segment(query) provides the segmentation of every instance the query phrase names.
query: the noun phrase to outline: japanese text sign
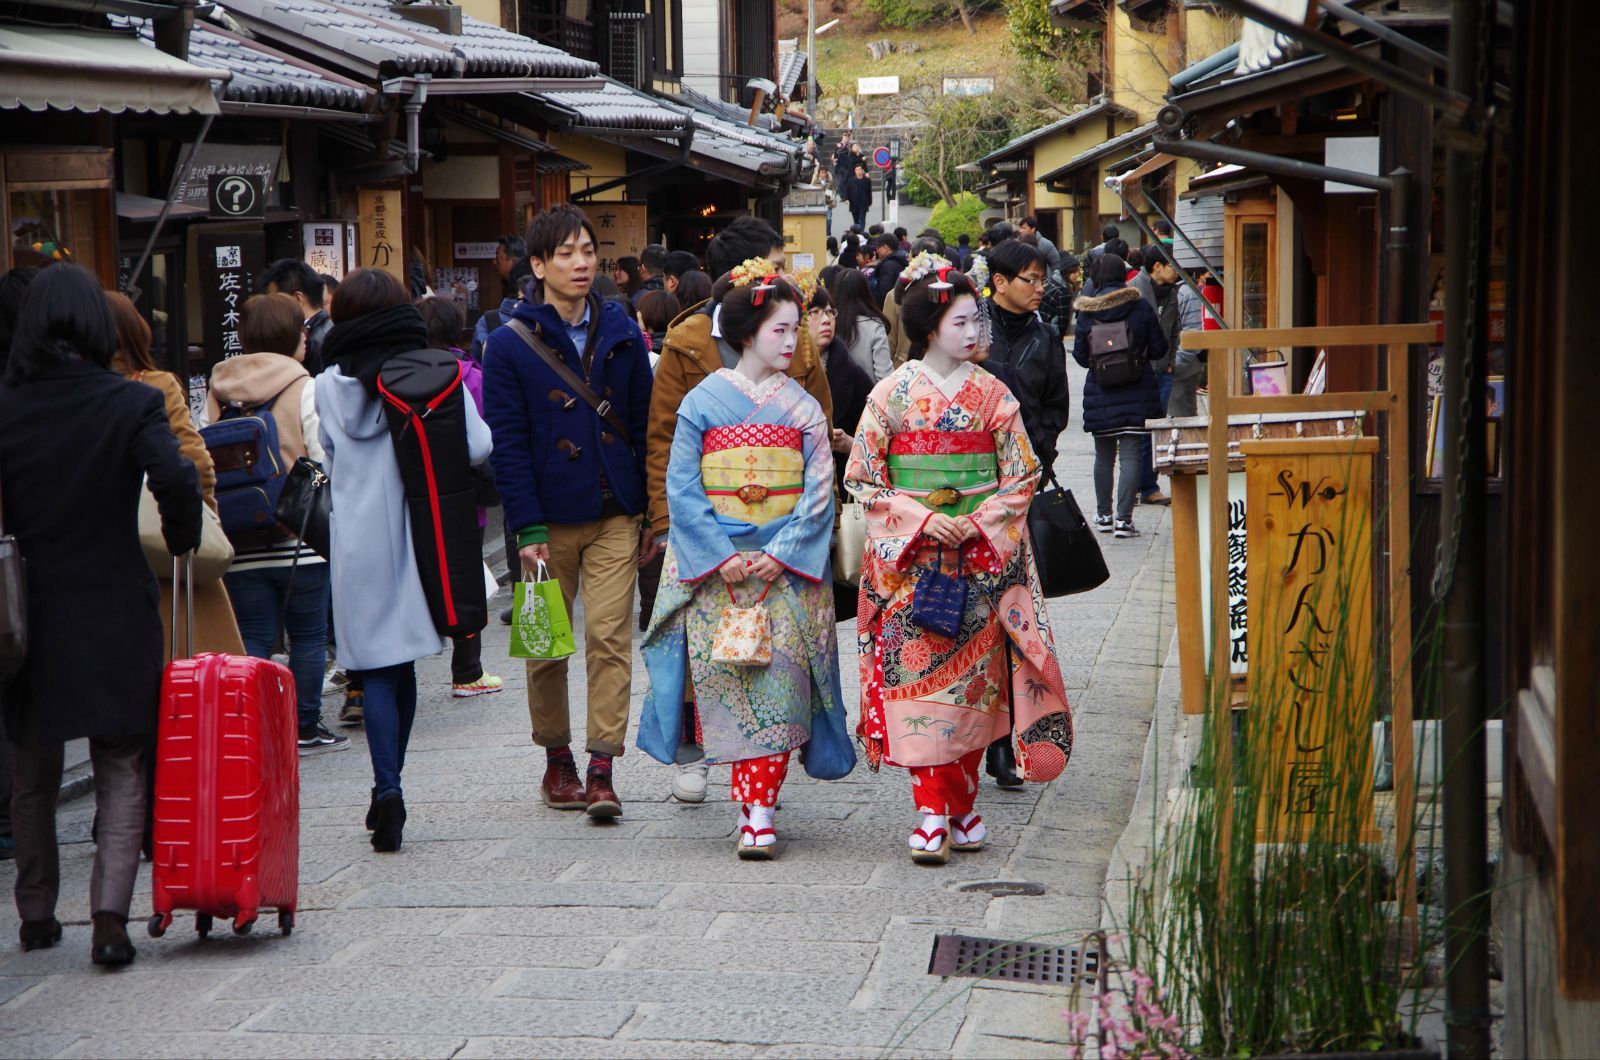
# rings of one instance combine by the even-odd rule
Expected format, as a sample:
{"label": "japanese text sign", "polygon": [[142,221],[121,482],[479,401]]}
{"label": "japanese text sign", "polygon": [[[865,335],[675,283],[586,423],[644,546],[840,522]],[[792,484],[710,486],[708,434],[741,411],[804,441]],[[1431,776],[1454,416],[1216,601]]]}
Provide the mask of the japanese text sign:
{"label": "japanese text sign", "polygon": [[[1352,825],[1365,840],[1378,838],[1373,823],[1372,723],[1379,674],[1374,666],[1373,531],[1372,483],[1376,438],[1245,441],[1240,447],[1246,458],[1248,562],[1249,710],[1263,712],[1252,728],[1267,741],[1256,753],[1267,755],[1257,827],[1260,841],[1298,841],[1317,835],[1345,834]],[[1328,815],[1339,815],[1337,826],[1327,826]]]}
{"label": "japanese text sign", "polygon": [[244,353],[239,336],[240,314],[245,301],[256,291],[256,282],[266,265],[265,235],[261,232],[224,232],[202,231],[196,235],[196,249],[201,290],[201,309],[204,347],[209,364]]}
{"label": "japanese text sign", "polygon": [[403,193],[398,189],[364,188],[359,191],[359,221],[358,258],[353,264],[359,267],[376,267],[388,272],[405,285],[406,279],[404,244]]}

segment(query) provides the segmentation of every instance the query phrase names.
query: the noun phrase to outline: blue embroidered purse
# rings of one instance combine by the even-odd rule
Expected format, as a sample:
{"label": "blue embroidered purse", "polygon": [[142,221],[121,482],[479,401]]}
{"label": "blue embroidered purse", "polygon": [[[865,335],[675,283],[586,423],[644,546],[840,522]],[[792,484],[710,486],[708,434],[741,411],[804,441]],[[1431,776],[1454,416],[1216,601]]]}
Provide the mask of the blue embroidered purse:
{"label": "blue embroidered purse", "polygon": [[943,545],[939,549],[935,568],[922,574],[914,591],[910,616],[912,623],[924,630],[954,640],[959,634],[964,613],[968,586],[960,572],[960,549],[958,548],[957,572],[953,575],[942,571]]}

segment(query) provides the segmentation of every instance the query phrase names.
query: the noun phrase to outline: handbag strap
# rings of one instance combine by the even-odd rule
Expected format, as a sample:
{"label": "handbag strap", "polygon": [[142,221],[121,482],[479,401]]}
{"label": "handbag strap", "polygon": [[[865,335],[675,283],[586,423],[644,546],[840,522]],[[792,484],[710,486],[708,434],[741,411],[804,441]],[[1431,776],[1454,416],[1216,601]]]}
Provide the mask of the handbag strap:
{"label": "handbag strap", "polygon": [[521,321],[514,318],[505,322],[557,375],[580,398],[607,424],[615,431],[626,445],[632,447],[631,435],[626,425],[609,400],[603,399],[553,350],[534,332]]}
{"label": "handbag strap", "polygon": [[[306,505],[299,530],[296,536],[296,545],[286,586],[283,603],[280,609],[278,628],[281,637],[286,629],[287,612],[292,595],[293,584],[302,549],[306,547],[304,543],[304,536],[315,505],[314,501]],[[324,471],[318,469],[316,474],[321,480],[313,478],[313,492],[330,487],[331,483]]]}
{"label": "handbag strap", "polygon": [[[754,604],[759,604],[763,603],[772,587],[777,582],[768,582],[760,595],[754,602]],[[735,606],[739,606],[737,598],[734,593],[732,583],[724,582],[724,584],[732,601]]]}

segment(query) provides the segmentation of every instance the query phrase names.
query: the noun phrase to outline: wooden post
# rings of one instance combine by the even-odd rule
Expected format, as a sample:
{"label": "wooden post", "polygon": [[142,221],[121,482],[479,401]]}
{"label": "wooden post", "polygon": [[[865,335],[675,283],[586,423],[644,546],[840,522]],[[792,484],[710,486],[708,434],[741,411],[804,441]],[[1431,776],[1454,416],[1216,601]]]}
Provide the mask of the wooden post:
{"label": "wooden post", "polygon": [[1401,342],[1386,345],[1388,385],[1392,399],[1385,421],[1387,448],[1389,452],[1387,514],[1390,593],[1389,668],[1394,768],[1395,822],[1397,849],[1397,892],[1402,914],[1402,951],[1410,953],[1416,944],[1417,901],[1415,863],[1406,846],[1415,847],[1414,825],[1416,793],[1413,711],[1413,641],[1411,581],[1411,499],[1409,377],[1408,347]]}
{"label": "wooden post", "polygon": [[[1214,766],[1223,886],[1229,866],[1232,832],[1233,752],[1230,686],[1231,673],[1227,581],[1227,538],[1229,483],[1228,415],[1234,356],[1234,345],[1213,350],[1208,359],[1208,471],[1209,477],[1211,646],[1209,691],[1216,755]],[[1240,331],[1202,333],[1198,336],[1223,335],[1234,338]],[[1183,336],[1186,340],[1197,333],[1189,332]]]}

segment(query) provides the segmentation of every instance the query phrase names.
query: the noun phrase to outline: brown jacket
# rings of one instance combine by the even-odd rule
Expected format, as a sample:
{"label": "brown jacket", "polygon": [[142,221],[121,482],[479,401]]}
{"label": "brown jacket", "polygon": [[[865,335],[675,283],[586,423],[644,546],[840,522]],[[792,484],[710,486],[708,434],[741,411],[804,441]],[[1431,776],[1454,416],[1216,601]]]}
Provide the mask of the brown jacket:
{"label": "brown jacket", "polygon": [[890,292],[883,304],[882,311],[887,322],[889,340],[893,363],[897,367],[905,363],[909,356],[911,345],[911,341],[901,322],[899,297],[906,289],[905,285],[897,284],[895,290]]}
{"label": "brown jacket", "polygon": [[207,423],[217,422],[224,404],[234,403],[251,407],[273,401],[271,412],[276,425],[283,467],[291,467],[300,456],[317,456],[307,444],[306,428],[315,429],[315,417],[304,418],[304,389],[312,380],[301,362],[291,357],[269,352],[262,352],[232,357],[222,361],[212,370]]}
{"label": "brown jacket", "polygon": [[[658,535],[667,532],[669,524],[666,477],[679,406],[687,393],[722,366],[721,355],[711,334],[712,314],[704,312],[705,302],[676,317],[667,332],[655,372],[647,436],[648,514],[651,526]],[[821,406],[831,434],[833,419],[832,399],[822,360],[806,327],[800,327],[797,349],[786,374],[799,381]]]}
{"label": "brown jacket", "polygon": [[120,357],[113,360],[112,368],[126,378],[144,383],[161,391],[165,400],[165,409],[174,434],[179,442],[181,455],[192,463],[196,468],[204,501],[214,512],[217,508],[214,494],[216,479],[215,469],[204,442],[195,426],[189,407],[187,392],[184,386],[173,373],[162,371],[132,371]]}

